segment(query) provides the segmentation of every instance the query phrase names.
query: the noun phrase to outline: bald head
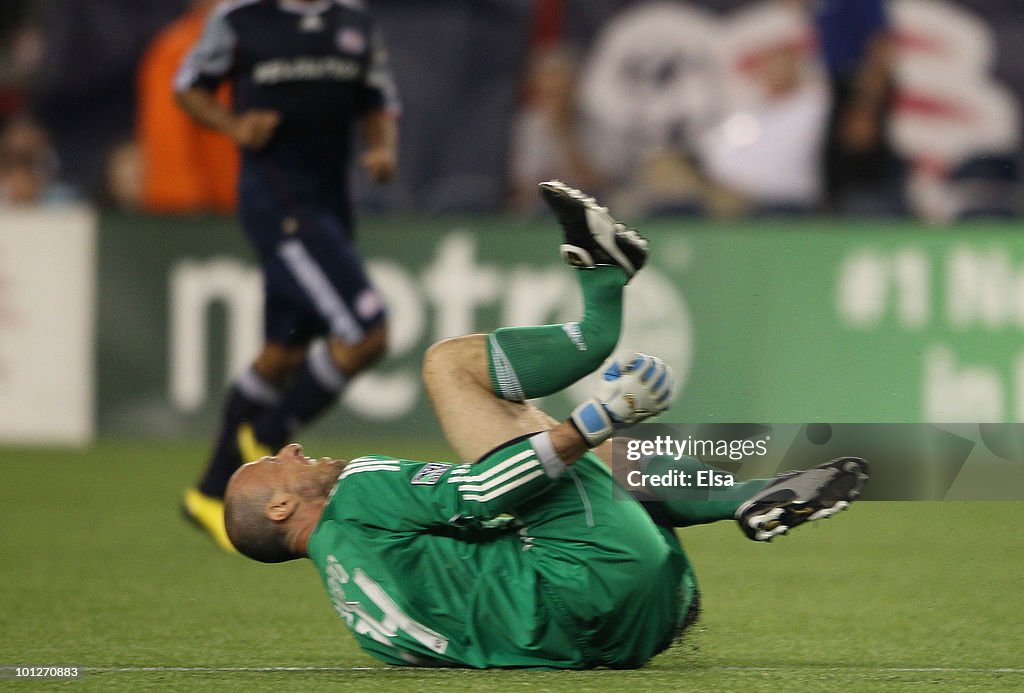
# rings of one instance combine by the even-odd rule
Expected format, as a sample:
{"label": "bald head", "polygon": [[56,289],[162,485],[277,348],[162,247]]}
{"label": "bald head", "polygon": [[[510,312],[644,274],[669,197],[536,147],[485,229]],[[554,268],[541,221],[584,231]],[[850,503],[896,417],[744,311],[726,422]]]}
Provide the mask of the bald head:
{"label": "bald head", "polygon": [[225,526],[229,538],[240,553],[255,560],[268,563],[282,562],[305,556],[309,537],[318,523],[328,496],[344,467],[341,461],[324,459],[316,461],[302,455],[302,448],[296,443],[281,449],[275,456],[244,465],[236,471],[229,482],[224,498]]}
{"label": "bald head", "polygon": [[252,559],[267,563],[275,563],[290,560],[299,557],[292,554],[287,545],[287,535],[283,523],[273,521],[266,515],[275,491],[271,486],[241,483],[229,487],[225,495],[224,511],[225,515],[225,528],[232,543],[239,552]]}

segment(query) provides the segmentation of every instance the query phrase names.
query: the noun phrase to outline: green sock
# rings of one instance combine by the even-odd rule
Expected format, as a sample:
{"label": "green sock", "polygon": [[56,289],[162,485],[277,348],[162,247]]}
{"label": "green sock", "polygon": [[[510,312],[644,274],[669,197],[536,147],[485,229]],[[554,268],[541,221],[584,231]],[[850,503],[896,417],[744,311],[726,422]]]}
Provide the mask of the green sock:
{"label": "green sock", "polygon": [[622,317],[622,294],[627,278],[622,268],[601,266],[597,268],[576,270],[585,308],[580,321],[556,325],[500,328],[488,336],[489,367],[493,391],[506,400],[519,401],[549,395],[561,390],[598,368],[614,349],[620,336]]}
{"label": "green sock", "polygon": [[660,503],[660,508],[675,527],[683,527],[733,519],[739,506],[770,483],[774,479],[755,479],[742,482],[734,479],[734,486],[698,486],[698,472],[713,472],[717,475],[732,477],[729,473],[715,468],[695,458],[685,457],[676,460],[665,457],[653,459],[646,469],[646,474],[661,475],[671,472],[683,472],[692,485],[684,487],[646,487],[646,491],[655,493]]}

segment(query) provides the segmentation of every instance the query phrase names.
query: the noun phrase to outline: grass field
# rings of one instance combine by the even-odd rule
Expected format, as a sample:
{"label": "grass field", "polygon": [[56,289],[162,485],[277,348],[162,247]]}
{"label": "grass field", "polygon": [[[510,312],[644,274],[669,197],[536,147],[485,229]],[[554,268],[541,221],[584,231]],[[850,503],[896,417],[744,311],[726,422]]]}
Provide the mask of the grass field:
{"label": "grass field", "polygon": [[[442,691],[507,690],[554,691],[674,690],[715,691],[788,689],[831,690],[1024,690],[1024,530],[1024,503],[860,503],[836,519],[799,530],[769,546],[748,542],[731,523],[686,530],[683,537],[701,579],[705,606],[703,619],[688,640],[639,670],[574,672],[415,670],[384,667],[358,650],[332,609],[311,566],[303,562],[268,567],[222,553],[179,517],[177,503],[181,490],[196,475],[205,444],[103,442],[88,452],[0,449],[0,664],[71,664],[86,667],[85,679],[75,681],[0,682],[0,688],[108,690],[309,690]],[[310,454],[380,452],[426,457],[444,456],[441,448],[350,449],[307,445]]]}

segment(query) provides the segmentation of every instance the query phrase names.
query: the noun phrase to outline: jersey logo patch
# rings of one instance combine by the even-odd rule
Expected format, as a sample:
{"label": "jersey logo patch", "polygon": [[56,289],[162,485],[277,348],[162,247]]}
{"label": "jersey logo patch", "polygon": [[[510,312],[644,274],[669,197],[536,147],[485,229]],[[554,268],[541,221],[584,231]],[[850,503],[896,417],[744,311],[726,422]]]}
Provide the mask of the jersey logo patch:
{"label": "jersey logo patch", "polygon": [[416,485],[434,485],[438,482],[445,472],[454,465],[451,464],[435,462],[431,462],[424,465],[414,476],[411,480],[411,484]]}
{"label": "jersey logo patch", "polygon": [[307,14],[302,17],[299,28],[300,32],[310,33],[323,31],[324,27],[323,19],[317,14]]}
{"label": "jersey logo patch", "polygon": [[340,51],[349,54],[356,55],[360,55],[366,51],[366,39],[363,33],[357,29],[349,28],[343,28],[338,31],[336,35],[336,43]]}

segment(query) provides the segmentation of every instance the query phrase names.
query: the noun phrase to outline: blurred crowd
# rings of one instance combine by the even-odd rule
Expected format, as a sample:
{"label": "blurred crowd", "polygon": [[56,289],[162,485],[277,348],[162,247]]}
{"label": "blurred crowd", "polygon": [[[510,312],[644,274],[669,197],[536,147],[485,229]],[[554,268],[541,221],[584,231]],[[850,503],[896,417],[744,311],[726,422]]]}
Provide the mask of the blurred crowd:
{"label": "blurred crowd", "polygon": [[[985,82],[973,92],[978,114],[954,111],[966,108],[963,94],[920,75],[943,74],[942,66],[920,70],[923,34],[897,30],[901,20],[945,40],[982,74],[1011,62],[996,39],[987,65],[973,62],[968,41],[974,20],[949,17],[950,4],[918,0],[684,0],[668,3],[639,0],[370,0],[389,46],[404,105],[399,179],[383,192],[355,181],[362,208],[386,212],[536,212],[536,181],[557,177],[604,196],[630,217],[680,213],[713,217],[821,214],[914,216],[941,221],[978,216],[1018,216],[1023,212],[1018,177],[1021,73],[1009,87]],[[5,0],[0,5],[0,206],[59,205],[84,200],[107,208],[150,213],[231,213],[238,156],[226,138],[193,125],[174,104],[171,85],[174,72],[217,0]],[[966,12],[987,6],[978,0]]]}

